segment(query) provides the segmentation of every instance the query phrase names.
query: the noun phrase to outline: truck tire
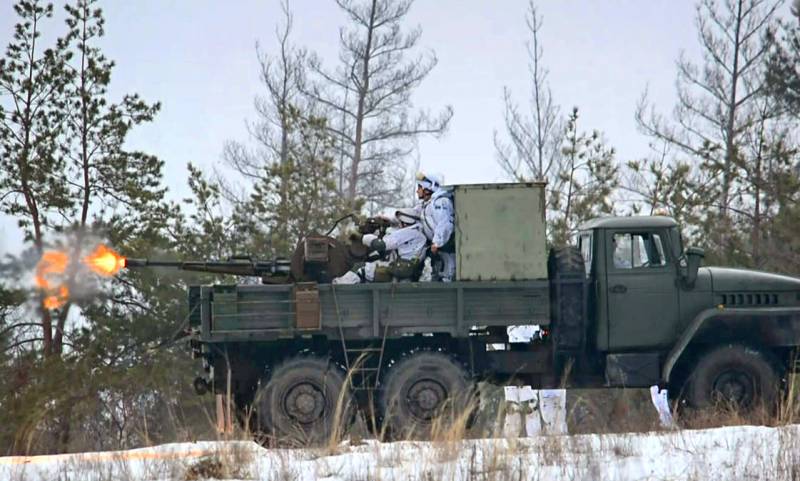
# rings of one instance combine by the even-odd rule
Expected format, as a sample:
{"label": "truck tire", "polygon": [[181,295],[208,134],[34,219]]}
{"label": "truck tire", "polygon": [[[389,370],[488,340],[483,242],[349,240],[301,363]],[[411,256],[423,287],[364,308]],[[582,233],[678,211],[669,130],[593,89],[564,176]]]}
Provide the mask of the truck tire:
{"label": "truck tire", "polygon": [[574,246],[564,246],[566,247],[555,248],[551,250],[549,262],[550,266],[550,277],[554,277],[556,273],[564,277],[580,277],[584,275],[584,261],[578,248]]}
{"label": "truck tire", "polygon": [[584,261],[578,247],[568,246],[551,250],[548,262],[548,269],[551,282],[551,309],[553,316],[551,328],[553,335],[553,341],[557,351],[569,353],[581,352],[584,348],[585,334],[586,329],[584,315],[584,290],[585,272]]}
{"label": "truck tire", "polygon": [[442,353],[422,351],[406,357],[390,368],[379,396],[379,407],[383,422],[389,436],[394,439],[427,439],[436,431],[442,432],[452,426],[454,422],[466,422],[470,416],[468,410],[472,408],[472,384],[465,369],[452,358]]}
{"label": "truck tire", "polygon": [[763,352],[737,344],[731,344],[716,348],[701,357],[691,374],[687,388],[687,400],[692,407],[705,408],[721,402],[723,406],[735,406],[746,411],[754,409],[760,403],[769,409],[773,407],[779,392],[779,376],[769,357]]}
{"label": "truck tire", "polygon": [[312,445],[327,442],[333,436],[340,436],[352,418],[353,406],[350,393],[346,391],[345,376],[341,369],[327,359],[312,357],[296,357],[281,364],[275,369],[257,399],[259,422],[266,435],[273,437],[278,444],[301,445]]}

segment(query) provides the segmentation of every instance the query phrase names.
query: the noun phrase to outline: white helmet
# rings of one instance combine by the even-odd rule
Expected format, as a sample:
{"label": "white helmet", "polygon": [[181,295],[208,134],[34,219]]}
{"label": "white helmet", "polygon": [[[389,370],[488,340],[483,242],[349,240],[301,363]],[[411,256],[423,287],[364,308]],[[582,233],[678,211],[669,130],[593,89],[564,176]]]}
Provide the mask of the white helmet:
{"label": "white helmet", "polygon": [[419,221],[419,217],[417,209],[413,208],[403,208],[396,210],[395,215],[396,219],[400,222],[405,225],[413,225]]}
{"label": "white helmet", "polygon": [[440,174],[431,174],[427,175],[422,172],[418,172],[416,176],[416,185],[432,192],[438,191],[444,182],[444,177]]}

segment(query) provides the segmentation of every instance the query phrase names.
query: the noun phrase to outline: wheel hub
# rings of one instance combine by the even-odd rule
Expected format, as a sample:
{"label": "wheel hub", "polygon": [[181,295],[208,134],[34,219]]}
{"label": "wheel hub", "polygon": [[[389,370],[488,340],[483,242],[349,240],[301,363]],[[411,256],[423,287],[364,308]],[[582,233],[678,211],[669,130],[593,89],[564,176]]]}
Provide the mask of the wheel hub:
{"label": "wheel hub", "polygon": [[422,421],[428,421],[436,415],[437,411],[447,398],[447,393],[442,385],[432,380],[421,380],[413,385],[409,390],[407,398],[409,410],[414,417]]}
{"label": "wheel hub", "polygon": [[318,388],[312,384],[308,383],[302,383],[291,388],[287,393],[285,397],[285,408],[287,413],[290,417],[303,424],[310,424],[322,417],[325,407],[325,401],[324,396]]}
{"label": "wheel hub", "polygon": [[736,371],[726,371],[716,378],[713,388],[713,392],[718,396],[719,400],[732,403],[742,407],[747,407],[752,402],[755,392],[755,387],[753,379],[744,372]]}

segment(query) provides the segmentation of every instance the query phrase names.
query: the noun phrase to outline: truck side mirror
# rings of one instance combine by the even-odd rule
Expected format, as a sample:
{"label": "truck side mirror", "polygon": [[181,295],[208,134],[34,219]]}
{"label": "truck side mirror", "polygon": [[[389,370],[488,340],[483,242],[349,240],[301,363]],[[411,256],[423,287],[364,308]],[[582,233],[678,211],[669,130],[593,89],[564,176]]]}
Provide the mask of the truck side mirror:
{"label": "truck side mirror", "polygon": [[681,263],[685,284],[689,287],[693,287],[696,281],[698,275],[698,271],[704,257],[704,249],[697,247],[688,247],[686,250]]}

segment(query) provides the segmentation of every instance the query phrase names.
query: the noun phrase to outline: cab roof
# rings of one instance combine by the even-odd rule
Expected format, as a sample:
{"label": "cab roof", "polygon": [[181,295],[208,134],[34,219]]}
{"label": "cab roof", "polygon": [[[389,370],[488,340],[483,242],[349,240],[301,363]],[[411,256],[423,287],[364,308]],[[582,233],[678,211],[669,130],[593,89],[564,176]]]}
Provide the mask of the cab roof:
{"label": "cab roof", "polygon": [[580,225],[579,230],[583,231],[598,228],[655,228],[674,227],[678,225],[676,221],[671,217],[665,216],[626,216],[622,217],[612,216],[592,219]]}

